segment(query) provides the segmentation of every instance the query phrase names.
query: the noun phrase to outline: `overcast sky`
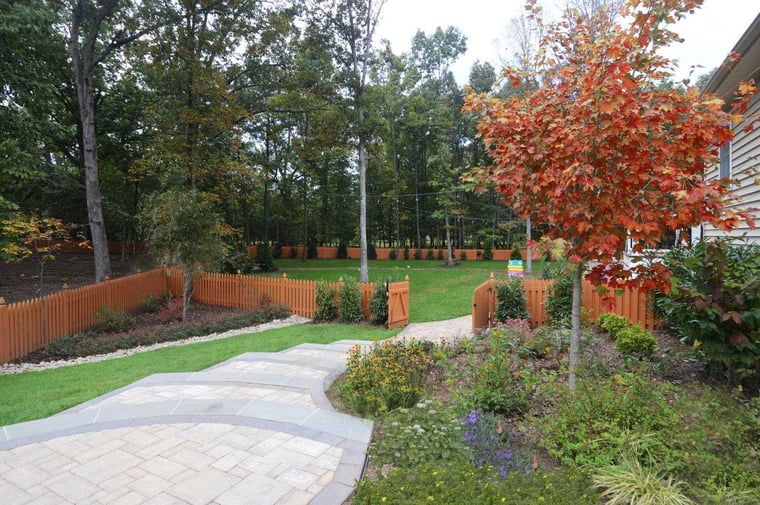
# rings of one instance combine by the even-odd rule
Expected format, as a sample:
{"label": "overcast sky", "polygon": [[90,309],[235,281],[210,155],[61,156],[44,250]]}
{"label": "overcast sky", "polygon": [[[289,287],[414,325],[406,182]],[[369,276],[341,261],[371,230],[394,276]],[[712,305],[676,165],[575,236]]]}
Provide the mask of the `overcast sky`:
{"label": "overcast sky", "polygon": [[[418,28],[431,35],[437,27],[457,26],[467,37],[468,51],[452,68],[459,84],[466,84],[471,66],[476,60],[487,61],[499,69],[499,55],[505,53],[506,28],[510,19],[519,15],[523,9],[525,0],[387,0],[375,40],[388,39],[395,53],[405,52],[409,50],[412,39]],[[706,68],[694,70],[695,77],[719,65],[760,11],[760,0],[705,0],[701,8],[678,24],[675,29],[685,41],[670,49],[666,56],[680,60],[680,67],[676,77],[681,79],[687,76],[691,65],[701,65]],[[539,4],[545,5],[547,11],[563,0],[539,0]]]}

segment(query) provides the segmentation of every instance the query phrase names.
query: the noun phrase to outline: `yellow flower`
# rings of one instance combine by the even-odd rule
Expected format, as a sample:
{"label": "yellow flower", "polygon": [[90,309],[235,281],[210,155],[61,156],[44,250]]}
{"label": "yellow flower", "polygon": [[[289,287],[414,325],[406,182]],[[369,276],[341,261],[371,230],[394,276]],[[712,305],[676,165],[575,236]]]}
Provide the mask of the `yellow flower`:
{"label": "yellow flower", "polygon": [[387,501],[387,497],[383,496],[381,499],[381,502],[385,503]]}
{"label": "yellow flower", "polygon": [[693,345],[693,347],[697,348],[698,347],[701,345],[701,341],[695,339]]}

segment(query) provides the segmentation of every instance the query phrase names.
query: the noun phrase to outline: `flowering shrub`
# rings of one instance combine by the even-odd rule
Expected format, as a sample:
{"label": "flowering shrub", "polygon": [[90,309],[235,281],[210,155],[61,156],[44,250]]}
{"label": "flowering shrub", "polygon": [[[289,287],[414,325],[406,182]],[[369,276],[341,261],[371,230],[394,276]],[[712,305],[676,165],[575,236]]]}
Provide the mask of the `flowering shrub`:
{"label": "flowering shrub", "polygon": [[472,460],[475,467],[491,466],[503,477],[514,471],[525,473],[530,473],[530,462],[528,458],[515,453],[512,448],[509,431],[500,418],[489,412],[472,411],[462,422],[465,442],[472,451]]}
{"label": "flowering shrub", "polygon": [[470,454],[467,445],[464,443],[459,418],[453,410],[431,400],[427,400],[409,408],[401,408],[388,413],[382,421],[383,436],[372,449],[372,454],[376,464],[392,464],[397,467],[412,467],[432,461],[446,461],[454,459],[469,460]]}
{"label": "flowering shrub", "polygon": [[385,342],[375,345],[368,353],[362,353],[361,347],[357,346],[348,351],[347,369],[338,387],[346,404],[358,414],[372,414],[389,411],[399,407],[411,407],[417,403],[422,393],[423,380],[432,364],[432,360],[423,344],[415,341],[403,342]]}

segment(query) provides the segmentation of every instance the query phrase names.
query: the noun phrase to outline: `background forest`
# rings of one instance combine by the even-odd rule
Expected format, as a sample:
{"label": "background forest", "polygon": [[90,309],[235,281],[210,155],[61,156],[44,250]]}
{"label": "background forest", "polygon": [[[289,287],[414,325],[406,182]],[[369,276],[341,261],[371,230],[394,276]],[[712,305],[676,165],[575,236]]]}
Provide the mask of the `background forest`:
{"label": "background forest", "polygon": [[[98,241],[140,242],[159,211],[183,206],[201,208],[219,219],[204,218],[197,228],[213,228],[229,245],[282,244],[359,245],[359,158],[366,164],[367,242],[374,246],[422,248],[446,246],[446,222],[453,247],[482,247],[487,240],[499,249],[524,244],[525,227],[492,193],[474,194],[458,177],[470,167],[485,163],[484,151],[476,138],[475,119],[461,113],[466,87],[458,85],[448,67],[466,50],[466,37],[454,27],[416,33],[409,53],[396,54],[386,41],[372,41],[372,28],[383,2],[340,0],[307,2],[232,0],[11,0],[0,3],[0,76],[0,219],[54,218],[67,225],[67,234],[93,240],[98,280],[110,272],[110,265],[98,264]],[[497,87],[496,70],[488,63],[475,63],[468,82],[478,92]],[[516,56],[538,34],[515,22]]]}

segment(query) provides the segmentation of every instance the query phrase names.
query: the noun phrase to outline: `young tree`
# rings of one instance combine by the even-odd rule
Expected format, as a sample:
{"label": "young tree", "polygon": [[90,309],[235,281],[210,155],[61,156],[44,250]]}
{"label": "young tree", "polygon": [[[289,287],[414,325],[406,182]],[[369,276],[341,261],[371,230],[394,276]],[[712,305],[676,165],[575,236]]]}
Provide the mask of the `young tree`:
{"label": "young tree", "polygon": [[[627,28],[613,23],[603,11],[588,18],[569,10],[558,24],[549,25],[536,60],[538,87],[527,89],[524,95],[501,99],[485,94],[469,96],[464,110],[481,115],[478,129],[494,163],[478,175],[493,182],[505,201],[524,216],[549,225],[549,237],[567,239],[571,260],[578,264],[574,281],[569,385],[574,387],[579,354],[581,283],[587,266],[592,265],[586,276],[593,284],[614,288],[633,287],[668,291],[670,274],[661,263],[642,264],[627,272],[618,260],[628,233],[633,238],[635,252],[654,246],[665,232],[708,222],[726,230],[735,226],[749,214],[728,207],[730,180],[704,181],[704,169],[716,160],[718,147],[732,138],[731,124],[739,120],[754,87],[744,83],[740,90],[744,95],[731,113],[723,112],[723,101],[711,95],[701,95],[695,86],[682,91],[665,89],[656,85],[670,75],[671,63],[658,52],[678,37],[666,28],[701,2],[688,0],[630,0],[622,12],[632,20]],[[506,68],[505,75],[516,88],[527,76],[516,68]]]}
{"label": "young tree", "polygon": [[196,267],[207,268],[217,261],[224,250],[223,237],[229,233],[229,229],[221,223],[220,217],[214,212],[212,204],[206,195],[194,189],[173,189],[160,193],[154,193],[144,203],[139,216],[140,224],[150,251],[164,266],[178,266],[182,281],[183,289],[183,305],[182,318],[185,319],[192,293],[192,282]]}

